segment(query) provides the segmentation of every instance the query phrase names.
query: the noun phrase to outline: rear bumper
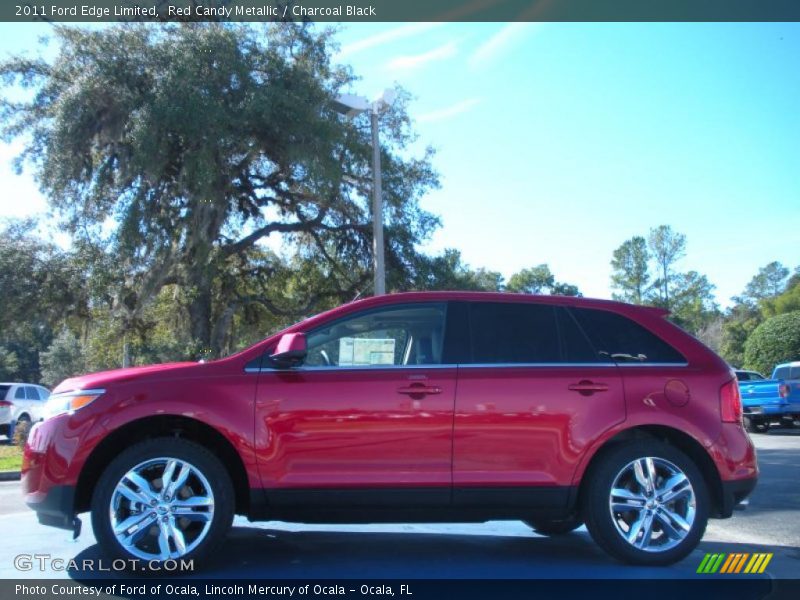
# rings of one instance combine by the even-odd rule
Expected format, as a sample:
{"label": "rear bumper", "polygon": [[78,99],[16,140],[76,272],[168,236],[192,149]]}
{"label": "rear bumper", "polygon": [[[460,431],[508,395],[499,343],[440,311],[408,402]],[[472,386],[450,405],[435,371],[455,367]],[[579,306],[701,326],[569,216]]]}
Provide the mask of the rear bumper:
{"label": "rear bumper", "polygon": [[722,502],[720,508],[720,518],[726,518],[731,517],[735,507],[744,501],[756,487],[757,481],[757,476],[753,478],[729,481],[722,481]]}
{"label": "rear bumper", "polygon": [[746,416],[779,416],[791,412],[788,403],[786,404],[775,404],[751,405],[743,406],[743,414]]}

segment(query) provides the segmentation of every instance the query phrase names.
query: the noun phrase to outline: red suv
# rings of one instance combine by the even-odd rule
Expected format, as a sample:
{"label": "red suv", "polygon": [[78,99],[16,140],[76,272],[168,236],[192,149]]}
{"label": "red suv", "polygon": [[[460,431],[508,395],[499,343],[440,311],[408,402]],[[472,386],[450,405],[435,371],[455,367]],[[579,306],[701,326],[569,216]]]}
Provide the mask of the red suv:
{"label": "red suv", "polygon": [[735,374],[720,357],[664,318],[665,311],[601,300],[480,293],[400,293],[351,303],[299,323],[238,354],[206,364],[182,363],[111,371],[70,379],[58,386],[48,402],[49,418],[34,427],[25,450],[22,480],[26,500],[44,524],[79,530],[77,514],[91,509],[94,534],[105,552],[115,557],[152,561],[201,559],[225,537],[235,513],[252,519],[323,523],[522,520],[543,535],[565,534],[584,523],[597,543],[615,557],[636,564],[669,564],[686,556],[700,541],[709,517],[727,518],[755,486],[758,472],[754,448],[741,423],[741,406]]}

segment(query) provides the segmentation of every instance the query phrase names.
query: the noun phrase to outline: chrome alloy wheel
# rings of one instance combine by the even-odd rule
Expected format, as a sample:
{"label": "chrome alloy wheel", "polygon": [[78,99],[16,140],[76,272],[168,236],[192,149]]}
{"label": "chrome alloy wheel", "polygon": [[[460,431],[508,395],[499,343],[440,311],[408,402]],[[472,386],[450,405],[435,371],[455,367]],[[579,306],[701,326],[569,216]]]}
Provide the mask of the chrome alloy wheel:
{"label": "chrome alloy wheel", "polygon": [[616,530],[632,547],[649,552],[663,552],[676,546],[687,537],[695,520],[696,508],[696,497],[690,481],[683,471],[670,461],[655,457],[643,457],[628,463],[615,477],[610,494],[609,507]]}
{"label": "chrome alloy wheel", "polygon": [[161,561],[183,557],[198,546],[207,535],[212,523],[214,511],[214,497],[210,484],[202,472],[193,465],[183,460],[169,457],[159,457],[142,462],[128,471],[117,484],[112,495],[109,509],[111,527],[118,542],[126,551],[140,559]]}

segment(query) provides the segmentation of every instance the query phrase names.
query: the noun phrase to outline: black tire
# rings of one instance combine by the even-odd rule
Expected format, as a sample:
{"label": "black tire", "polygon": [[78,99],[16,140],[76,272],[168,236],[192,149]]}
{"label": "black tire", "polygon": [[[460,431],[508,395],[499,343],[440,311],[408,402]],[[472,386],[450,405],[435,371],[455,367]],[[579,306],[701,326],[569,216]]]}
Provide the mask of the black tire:
{"label": "black tire", "polygon": [[768,421],[757,419],[750,417],[745,416],[743,421],[746,430],[751,433],[765,433],[769,430],[769,425]]}
{"label": "black tire", "polygon": [[[684,558],[697,546],[705,531],[710,511],[710,498],[706,484],[699,469],[684,453],[671,446],[656,440],[643,440],[624,443],[613,447],[598,457],[598,461],[586,476],[586,487],[582,491],[582,508],[584,521],[594,541],[611,555],[624,562],[639,565],[659,566],[672,564]],[[695,497],[694,519],[684,537],[676,536],[674,546],[661,550],[656,549],[646,550],[635,547],[624,538],[617,525],[622,519],[613,517],[610,505],[611,491],[617,477],[633,462],[649,456],[681,471],[688,480]],[[657,540],[671,542],[659,520],[654,520],[653,530]],[[629,532],[635,526],[631,522]]]}
{"label": "black tire", "polygon": [[[158,459],[167,458],[176,459],[189,465],[204,478],[213,496],[213,507],[210,519],[204,520],[210,523],[198,545],[184,554],[170,557],[194,562],[195,566],[203,562],[225,537],[232,524],[235,502],[235,496],[230,477],[219,459],[207,449],[196,443],[178,438],[154,438],[139,443],[122,452],[104,470],[94,490],[91,506],[92,526],[97,540],[106,555],[128,561],[130,568],[140,569],[149,559],[138,556],[122,545],[113,532],[111,503],[116,488],[126,474],[137,466],[154,461],[153,469],[159,468]],[[202,482],[196,475],[191,475],[185,486],[174,491],[174,499],[194,483],[195,487],[203,487]],[[149,529],[151,533],[143,534],[142,539],[158,531],[160,517],[156,517],[155,522],[147,524],[140,529]],[[155,492],[164,491],[162,478],[162,489],[151,487]],[[192,520],[189,527],[197,527]],[[143,514],[151,509],[138,511]],[[150,515],[157,515],[155,508]],[[201,523],[200,528],[206,527]],[[162,561],[153,559],[157,563]]]}
{"label": "black tire", "polygon": [[568,534],[578,528],[583,524],[579,517],[575,516],[564,519],[540,519],[525,521],[536,533],[546,536],[556,536]]}

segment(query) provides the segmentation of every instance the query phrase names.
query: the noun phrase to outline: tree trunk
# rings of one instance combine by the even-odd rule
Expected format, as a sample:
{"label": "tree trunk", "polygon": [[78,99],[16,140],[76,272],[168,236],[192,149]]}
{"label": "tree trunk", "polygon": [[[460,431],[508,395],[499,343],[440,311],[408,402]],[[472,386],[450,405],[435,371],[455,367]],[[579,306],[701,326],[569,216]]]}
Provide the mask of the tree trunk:
{"label": "tree trunk", "polygon": [[211,355],[215,354],[214,350],[211,346],[211,328],[212,298],[210,286],[204,286],[206,289],[195,289],[193,296],[188,307],[191,331],[192,338],[196,346],[197,358],[206,358]]}

